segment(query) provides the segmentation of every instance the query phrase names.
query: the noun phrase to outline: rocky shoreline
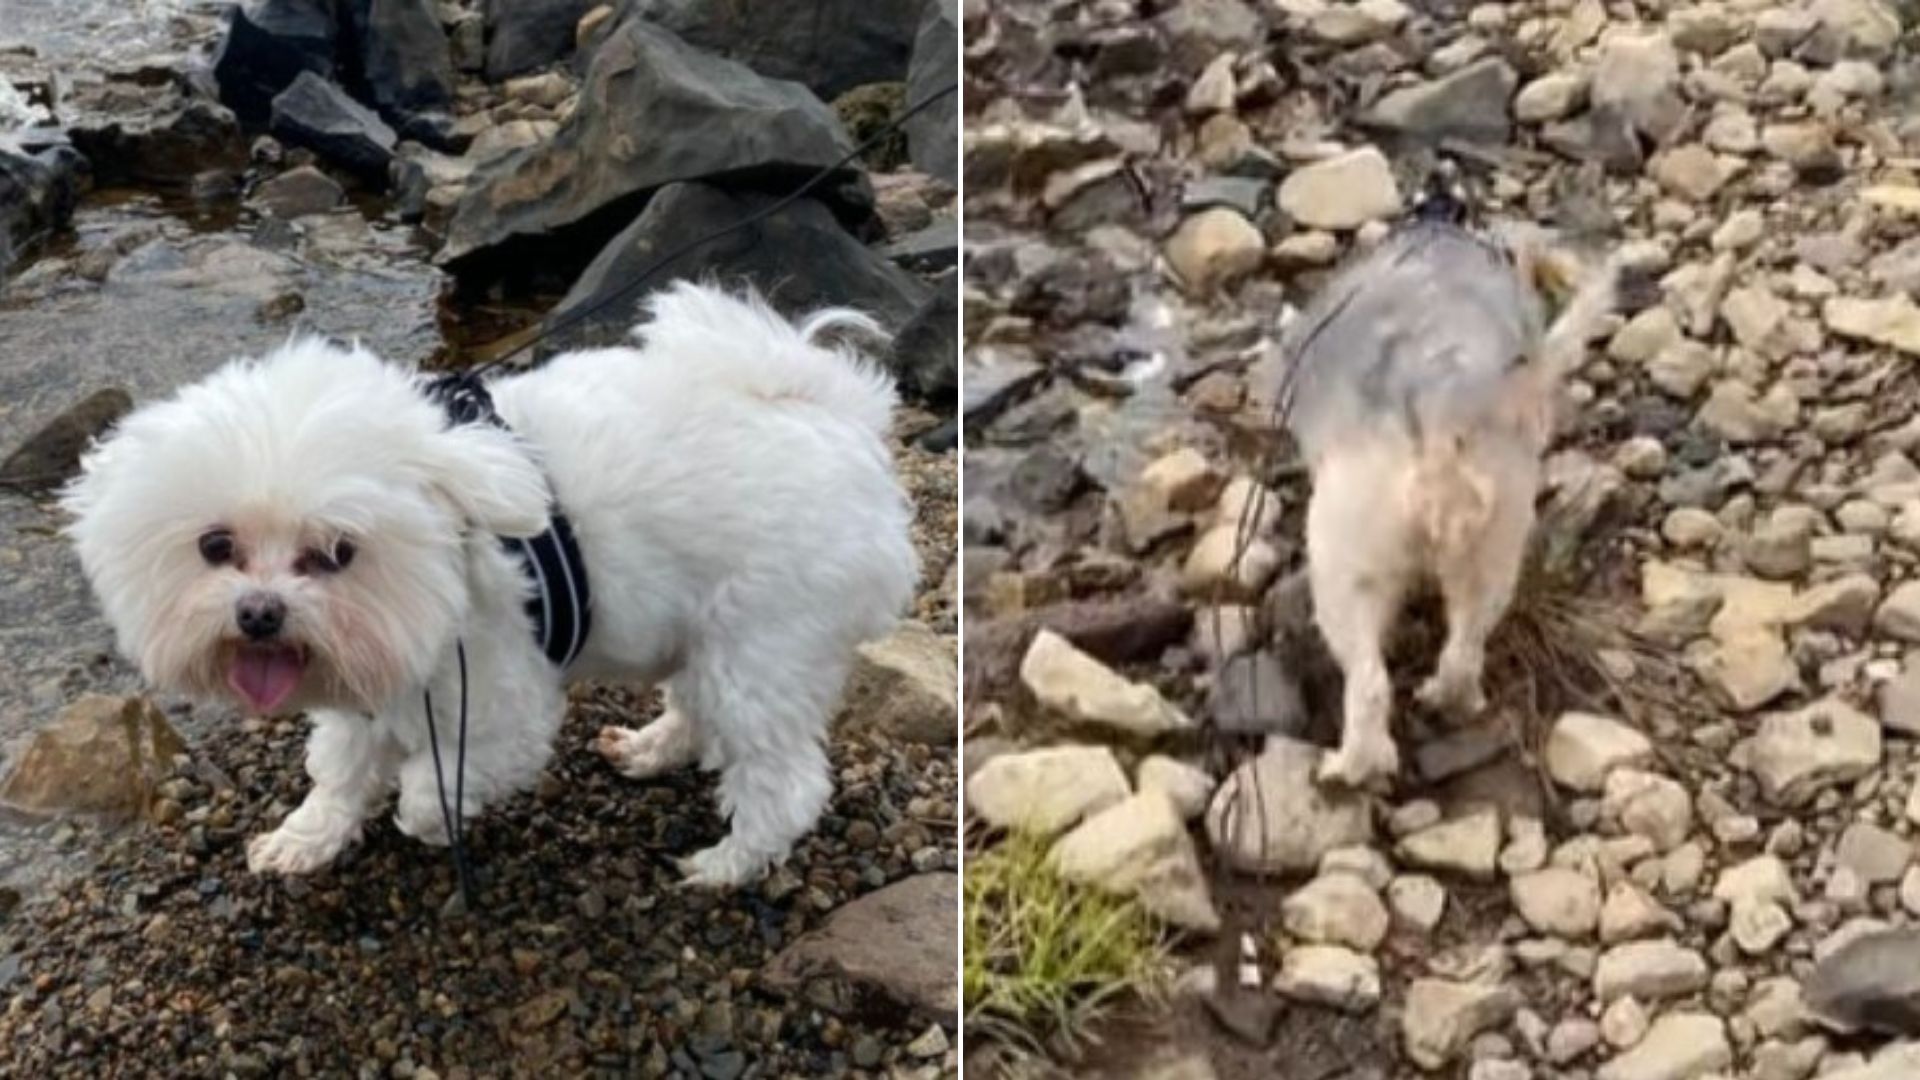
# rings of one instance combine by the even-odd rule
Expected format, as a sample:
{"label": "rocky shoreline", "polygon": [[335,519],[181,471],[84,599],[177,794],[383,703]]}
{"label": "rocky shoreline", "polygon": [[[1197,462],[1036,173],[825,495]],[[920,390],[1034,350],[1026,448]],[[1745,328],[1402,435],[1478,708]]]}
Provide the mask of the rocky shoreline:
{"label": "rocky shoreline", "polygon": [[[1060,875],[1131,896],[1170,927],[1178,958],[1167,998],[1091,1024],[1077,1055],[1043,1044],[1089,1075],[1632,1080],[1915,1076],[1920,1044],[1906,959],[1920,933],[1915,717],[1915,335],[1920,153],[1910,7],[1871,0],[1647,5],[1243,2],[1090,5],[1026,0],[967,6],[965,470],[968,832],[985,851],[1007,830],[1039,830]],[[1463,731],[1402,708],[1403,779],[1387,800],[1317,789],[1310,774],[1339,714],[1296,571],[1305,482],[1272,425],[1278,329],[1337,262],[1376,241],[1435,183],[1455,187],[1479,216],[1551,223],[1625,256],[1660,287],[1611,325],[1568,390],[1562,435],[1548,462],[1540,556],[1494,649],[1491,714]],[[1392,664],[1408,693],[1435,648],[1430,613],[1417,615]],[[973,1037],[969,1068],[1009,1067],[1023,1048]]]}
{"label": "rocky shoreline", "polygon": [[[953,113],[916,120],[904,137],[743,237],[699,249],[653,281],[704,275],[752,282],[785,311],[838,302],[868,309],[897,334],[889,360],[904,389],[894,451],[917,510],[914,536],[926,573],[910,626],[863,658],[832,748],[838,793],[820,828],[764,887],[722,897],[677,888],[670,858],[719,833],[710,780],[693,774],[643,786],[616,778],[584,746],[601,723],[642,721],[658,702],[622,689],[577,692],[548,779],[474,828],[478,910],[459,911],[448,861],[381,824],[333,873],[288,883],[247,875],[241,842],[291,808],[302,789],[298,725],[249,723],[162,701],[153,721],[187,746],[173,765],[134,755],[98,694],[137,691],[86,596],[47,497],[88,437],[127,408],[300,329],[360,339],[394,360],[453,367],[501,354],[625,284],[657,251],[737,221],[841,156],[924,86],[952,80],[953,5],[913,0],[847,6],[836,23],[810,23],[779,5],[541,2],[253,0],[230,15],[202,0],[123,5],[23,0],[19,19],[0,29],[0,351],[12,359],[0,373],[0,658],[12,676],[0,691],[0,738],[29,773],[77,758],[89,774],[57,788],[100,793],[99,816],[7,816],[0,834],[0,1072],[27,1075],[677,1075],[718,1080],[793,1073],[934,1076],[954,1073],[955,718],[955,174]],[[644,289],[538,352],[623,335]],[[73,738],[80,754],[34,753],[33,732]],[[24,775],[7,790],[19,809],[49,788]]]}

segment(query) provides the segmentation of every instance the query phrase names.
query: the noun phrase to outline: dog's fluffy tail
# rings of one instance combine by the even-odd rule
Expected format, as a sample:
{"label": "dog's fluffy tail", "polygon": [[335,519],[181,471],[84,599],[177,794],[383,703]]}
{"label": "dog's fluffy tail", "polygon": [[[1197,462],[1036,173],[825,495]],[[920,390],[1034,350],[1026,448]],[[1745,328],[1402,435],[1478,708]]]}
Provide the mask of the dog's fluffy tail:
{"label": "dog's fluffy tail", "polygon": [[652,295],[645,306],[650,319],[633,330],[634,337],[645,345],[728,373],[753,395],[770,400],[809,401],[879,436],[887,432],[897,398],[892,377],[867,355],[845,342],[848,334],[829,341],[831,331],[851,331],[882,342],[886,336],[874,319],[852,309],[834,308],[814,312],[796,323],[784,318],[753,291],[734,293],[713,285],[680,281]]}

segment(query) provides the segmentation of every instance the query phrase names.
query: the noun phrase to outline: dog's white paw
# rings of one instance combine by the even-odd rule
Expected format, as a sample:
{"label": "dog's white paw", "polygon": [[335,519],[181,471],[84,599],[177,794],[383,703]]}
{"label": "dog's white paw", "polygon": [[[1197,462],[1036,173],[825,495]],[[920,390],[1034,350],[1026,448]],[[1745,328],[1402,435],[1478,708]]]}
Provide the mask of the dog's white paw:
{"label": "dog's white paw", "polygon": [[437,797],[408,798],[404,792],[396,808],[394,819],[396,827],[406,836],[431,846],[444,847],[450,844],[445,816]]}
{"label": "dog's white paw", "polygon": [[1486,710],[1487,700],[1478,679],[1448,678],[1437,672],[1422,682],[1415,694],[1416,700],[1426,708],[1455,721],[1470,720]]}
{"label": "dog's white paw", "polygon": [[683,875],[682,886],[720,890],[735,889],[758,880],[767,870],[768,860],[741,849],[729,839],[714,846],[678,860],[676,864]]}
{"label": "dog's white paw", "polygon": [[1316,779],[1323,784],[1359,789],[1381,782],[1389,782],[1398,774],[1400,766],[1398,751],[1391,738],[1364,740],[1349,740],[1322,760],[1316,772]]}
{"label": "dog's white paw", "polygon": [[687,764],[686,755],[677,747],[664,718],[639,730],[608,725],[599,731],[593,742],[593,749],[606,759],[617,771],[628,778],[642,780],[651,779]]}
{"label": "dog's white paw", "polygon": [[284,825],[274,831],[254,836],[247,845],[247,864],[250,871],[256,874],[302,875],[322,869],[333,861],[344,847],[347,837],[341,836],[294,833]]}

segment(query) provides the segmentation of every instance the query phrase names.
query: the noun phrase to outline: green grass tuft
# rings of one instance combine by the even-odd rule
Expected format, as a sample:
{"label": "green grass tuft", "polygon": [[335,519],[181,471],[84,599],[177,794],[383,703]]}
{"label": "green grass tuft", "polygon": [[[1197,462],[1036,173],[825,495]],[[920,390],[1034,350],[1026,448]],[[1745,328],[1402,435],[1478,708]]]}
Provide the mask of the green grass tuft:
{"label": "green grass tuft", "polygon": [[968,1026],[977,1032],[1036,1048],[1049,1041],[1071,1048],[1089,1023],[1124,995],[1156,996],[1168,972],[1165,928],[1131,901],[1061,879],[1047,859],[1048,842],[1039,836],[1015,835],[992,849],[969,854],[965,867],[963,992]]}

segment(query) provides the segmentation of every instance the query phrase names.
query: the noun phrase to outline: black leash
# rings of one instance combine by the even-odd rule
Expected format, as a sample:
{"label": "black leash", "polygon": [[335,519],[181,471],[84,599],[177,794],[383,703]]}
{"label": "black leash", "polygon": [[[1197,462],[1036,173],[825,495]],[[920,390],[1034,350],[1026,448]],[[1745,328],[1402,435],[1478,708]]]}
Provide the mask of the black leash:
{"label": "black leash", "polygon": [[455,794],[453,806],[448,804],[430,687],[422,689],[440,803],[456,870],[462,903],[466,911],[474,911],[472,877],[464,842],[464,768],[468,713],[467,667],[463,640],[456,640],[456,649],[460,685]]}
{"label": "black leash", "polygon": [[478,377],[535,346],[590,319],[620,301],[626,299],[654,274],[701,246],[756,224],[797,201],[902,128],[905,122],[958,89],[957,82],[944,87],[911,106],[836,162],[819,170],[806,182],[774,203],[730,225],[697,238],[674,249],[652,262],[626,285],[602,300],[564,319],[507,352],[468,370]]}
{"label": "black leash", "polygon": [[[574,327],[629,296],[651,276],[698,247],[758,223],[795,202],[899,130],[906,121],[958,89],[956,81],[910,107],[838,161],[815,172],[811,178],[781,199],[733,224],[694,239],[655,260],[618,291],[503,354],[466,371],[448,385],[448,393],[463,391],[470,395],[486,373],[545,340]],[[449,806],[430,688],[422,691],[441,807],[456,870],[462,903],[466,911],[475,911],[472,874],[464,843],[464,766],[468,717],[467,665],[463,641],[456,642],[460,687],[454,803]]]}

